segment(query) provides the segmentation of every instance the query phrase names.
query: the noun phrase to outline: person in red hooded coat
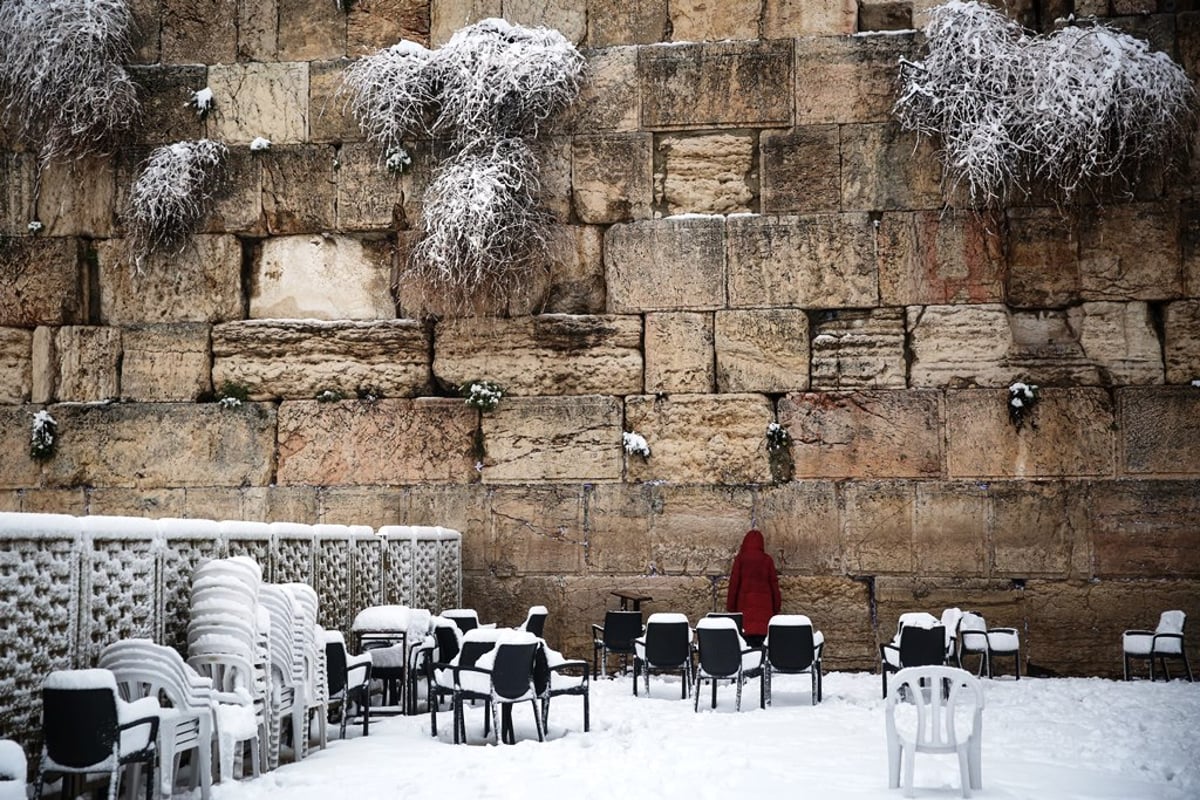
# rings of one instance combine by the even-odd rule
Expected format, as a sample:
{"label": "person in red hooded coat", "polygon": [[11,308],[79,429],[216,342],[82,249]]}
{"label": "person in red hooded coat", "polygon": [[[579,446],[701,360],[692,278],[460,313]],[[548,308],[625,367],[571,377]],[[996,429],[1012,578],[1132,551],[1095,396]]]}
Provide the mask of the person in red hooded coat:
{"label": "person in red hooded coat", "polygon": [[730,612],[740,612],[743,616],[743,632],[748,644],[760,647],[766,636],[770,617],[781,612],[781,596],[774,560],[765,552],[763,535],[759,530],[753,529],[746,533],[733,565],[730,577],[726,608]]}

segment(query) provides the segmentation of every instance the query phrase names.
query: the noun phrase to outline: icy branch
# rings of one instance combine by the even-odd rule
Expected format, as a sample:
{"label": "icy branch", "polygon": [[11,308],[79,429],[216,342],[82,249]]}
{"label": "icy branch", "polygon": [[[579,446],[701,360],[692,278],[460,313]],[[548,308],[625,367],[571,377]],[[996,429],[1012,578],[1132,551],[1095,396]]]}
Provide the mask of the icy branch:
{"label": "icy branch", "polygon": [[131,247],[138,259],[152,251],[174,249],[184,242],[207,212],[209,203],[220,185],[221,174],[228,152],[225,145],[209,140],[180,142],[155,149],[145,163],[132,189],[126,219]]}

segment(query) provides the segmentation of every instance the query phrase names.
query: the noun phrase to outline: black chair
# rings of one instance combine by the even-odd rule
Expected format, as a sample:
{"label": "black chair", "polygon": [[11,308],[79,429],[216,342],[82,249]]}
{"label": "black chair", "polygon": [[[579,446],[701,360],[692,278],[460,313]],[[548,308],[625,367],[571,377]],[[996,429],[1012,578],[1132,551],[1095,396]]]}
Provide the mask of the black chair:
{"label": "black chair", "polygon": [[1159,623],[1154,631],[1142,630],[1126,630],[1122,637],[1122,645],[1124,661],[1124,680],[1131,680],[1131,660],[1144,660],[1149,662],[1151,680],[1157,680],[1157,673],[1155,666],[1157,660],[1165,680],[1171,680],[1167,663],[1168,659],[1182,661],[1187,680],[1191,682],[1194,678],[1188,661],[1184,639],[1184,631],[1186,623],[1186,613],[1180,610],[1171,610],[1162,612]]}
{"label": "black chair", "polygon": [[764,663],[765,704],[772,705],[772,674],[800,674],[809,673],[811,677],[811,704],[815,705],[822,700],[822,656],[824,637],[820,632],[815,632],[809,617],[801,615],[776,615],[769,620]]}
{"label": "black chair", "polygon": [[[409,677],[408,662],[407,633],[396,632],[383,636],[375,634],[361,636],[361,647],[364,653],[372,652],[376,662],[386,659],[385,663],[372,663],[372,680],[380,683],[380,705],[389,708],[399,707],[403,709],[407,701],[405,690]],[[397,712],[377,710],[377,714],[382,715]],[[387,651],[386,655],[377,651]],[[399,654],[399,664],[395,657]]]}
{"label": "black chair", "polygon": [[431,736],[437,736],[437,714],[443,699],[451,700],[453,696],[453,679],[449,676],[443,683],[435,679],[435,666],[443,670],[450,664],[457,663],[461,645],[461,632],[454,622],[440,617],[435,617],[433,621],[434,643],[427,651],[425,657],[425,669],[427,689],[426,695],[431,717]]}
{"label": "black chair", "polygon": [[687,619],[683,614],[671,613],[656,613],[649,616],[644,636],[635,640],[633,687],[634,696],[638,694],[638,676],[644,674],[647,696],[650,691],[649,677],[652,672],[663,673],[679,672],[681,679],[681,698],[686,699],[691,681],[692,661],[691,645],[692,641],[691,629]]}
{"label": "black chair", "polygon": [[361,656],[354,660],[350,660],[342,636],[336,632],[327,632],[325,645],[328,688],[328,709],[331,719],[335,705],[339,710],[340,731],[339,738],[344,739],[347,725],[351,716],[350,709],[352,704],[357,708],[361,717],[364,737],[369,734],[370,707],[370,685],[372,678],[372,665],[370,660]]}
{"label": "black chair", "polygon": [[[539,741],[543,741],[541,718],[537,706],[538,695],[534,679],[534,659],[543,643],[529,633],[517,633],[509,640],[496,643],[493,654],[476,662],[475,666],[459,666],[454,668],[456,685],[455,714],[462,737],[466,742],[464,700],[482,700],[485,705],[484,735],[489,736],[489,719],[501,742],[515,745],[515,734],[511,717],[513,704],[529,701],[533,708],[535,725]],[[486,677],[486,689],[483,682],[476,682]]]}
{"label": "black chair", "polygon": [[880,646],[882,693],[885,699],[888,694],[887,674],[897,672],[902,668],[925,666],[943,666],[946,661],[946,640],[945,627],[940,624],[926,628],[909,625],[902,627],[899,633],[899,643],[885,643]]}
{"label": "black chair", "polygon": [[534,674],[535,686],[542,703],[542,729],[548,734],[549,711],[550,701],[553,697],[568,696],[581,696],[583,703],[583,723],[585,732],[590,730],[589,690],[590,686],[590,675],[587,663],[581,659],[567,659],[543,643],[535,658]]}
{"label": "black chair", "polygon": [[[443,696],[448,692],[451,699],[453,740],[455,744],[465,740],[465,722],[462,715],[461,700],[466,699],[473,703],[478,700],[488,701],[490,697],[490,687],[482,679],[470,679],[463,685],[459,679],[459,670],[472,670],[483,656],[496,647],[495,633],[477,628],[463,636],[457,655],[448,662],[432,663],[431,670],[436,691]],[[431,735],[436,736],[436,704],[431,704]],[[485,718],[485,735],[490,729],[490,721]]]}
{"label": "black chair", "polygon": [[643,634],[642,616],[640,611],[611,610],[606,612],[604,625],[592,624],[593,640],[593,678],[600,677],[600,660],[603,660],[605,674],[609,673],[607,666],[609,653],[620,655],[625,665],[627,657],[635,653],[634,641]]}
{"label": "black chair", "polygon": [[[155,770],[159,717],[153,714],[121,723],[119,719],[117,686],[111,672],[104,670],[71,670],[52,673],[43,684],[43,745],[36,783],[35,797],[40,800],[45,782],[52,776],[82,776],[92,773],[109,773],[108,800],[113,800],[117,796],[121,766],[143,764],[147,767],[146,800],[155,798]],[[136,736],[137,741],[122,742],[122,733],[145,727],[145,737]],[[158,708],[157,698],[149,698],[141,702]],[[127,709],[139,704],[126,704]]]}
{"label": "black chair", "polygon": [[712,685],[712,708],[716,709],[718,683],[723,680],[730,680],[736,687],[735,709],[740,711],[742,688],[746,681],[757,677],[760,681],[760,708],[765,706],[765,691],[763,653],[761,649],[748,646],[738,631],[735,620],[725,617],[708,616],[699,621],[696,630],[699,661],[695,678],[694,710],[698,712],[700,691],[703,683],[708,680]]}
{"label": "black chair", "polygon": [[738,631],[744,638],[743,617],[743,612],[709,612],[705,617],[716,618],[728,618],[734,620]]}
{"label": "black chair", "polygon": [[546,621],[548,617],[548,609],[544,606],[538,605],[530,608],[526,618],[519,629],[529,632],[540,638],[544,637],[544,629]]}
{"label": "black chair", "polygon": [[447,609],[442,612],[441,616],[452,621],[459,627],[461,632],[465,634],[474,629],[480,627],[478,615],[474,609],[459,608],[457,609]]}

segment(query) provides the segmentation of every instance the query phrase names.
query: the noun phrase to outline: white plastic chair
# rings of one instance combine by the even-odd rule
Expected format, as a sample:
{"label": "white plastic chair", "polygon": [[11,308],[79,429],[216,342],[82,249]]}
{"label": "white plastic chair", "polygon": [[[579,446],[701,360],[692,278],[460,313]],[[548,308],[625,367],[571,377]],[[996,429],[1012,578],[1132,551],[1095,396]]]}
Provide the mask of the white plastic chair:
{"label": "white plastic chair", "polygon": [[1019,632],[1014,628],[988,628],[984,617],[976,612],[968,611],[961,614],[958,625],[956,662],[963,669],[963,656],[978,655],[980,659],[978,675],[986,674],[988,678],[992,678],[996,657],[1010,656],[1014,658],[1016,678],[1020,679],[1020,655]]}
{"label": "white plastic chair", "polygon": [[[885,705],[890,789],[899,787],[901,763],[907,750],[904,781],[905,796],[914,797],[913,780],[915,755],[920,752],[940,754],[954,753],[958,755],[963,797],[969,797],[971,790],[982,789],[981,770],[982,715],[984,704],[983,690],[979,680],[964,670],[942,666],[922,666],[902,669],[894,677],[894,691],[889,694]],[[915,730],[909,735],[901,731],[896,719],[897,704],[902,702],[912,703],[916,710]],[[970,713],[970,731],[960,731],[957,713]]]}
{"label": "white plastic chair", "polygon": [[1170,676],[1167,666],[1167,659],[1178,659],[1183,661],[1186,675],[1189,682],[1193,681],[1193,675],[1187,657],[1184,641],[1184,629],[1186,622],[1186,613],[1180,610],[1163,611],[1157,627],[1154,631],[1134,630],[1125,631],[1122,638],[1125,680],[1130,680],[1130,659],[1149,660],[1151,681],[1156,679],[1155,660],[1159,662],[1165,678],[1169,680]]}

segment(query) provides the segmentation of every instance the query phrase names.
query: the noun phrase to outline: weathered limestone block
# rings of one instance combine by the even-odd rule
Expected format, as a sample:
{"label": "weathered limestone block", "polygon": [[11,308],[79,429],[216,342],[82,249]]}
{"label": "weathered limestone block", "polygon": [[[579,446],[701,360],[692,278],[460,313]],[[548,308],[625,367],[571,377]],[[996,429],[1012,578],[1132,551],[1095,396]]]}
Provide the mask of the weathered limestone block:
{"label": "weathered limestone block", "polygon": [[683,312],[648,313],[645,318],[645,391],[652,393],[711,393],[714,386],[714,323],[712,314]]}
{"label": "weathered limestone block", "polygon": [[637,90],[637,47],[609,47],[586,52],[588,76],[577,98],[568,109],[550,123],[551,127],[577,131],[582,134],[637,131],[640,120],[640,96]]}
{"label": "weathered limestone block", "polygon": [[216,404],[116,404],[61,405],[50,408],[59,424],[60,442],[57,455],[44,467],[49,486],[164,487],[265,485],[272,480],[275,445],[276,411],[267,405],[247,404],[229,410]]}
{"label": "weathered limestone block", "polygon": [[193,400],[212,389],[211,377],[212,359],[209,342],[210,328],[206,323],[185,323],[173,325],[132,326],[122,330],[121,397],[142,402]]}
{"label": "weathered limestone block", "polygon": [[503,0],[504,18],[512,23],[533,27],[542,26],[559,31],[567,40],[575,44],[582,44],[587,34],[588,0]]}
{"label": "weathered limestone block", "polygon": [[588,42],[591,47],[598,48],[619,45],[652,44],[668,40],[668,0],[589,0],[588,29]]}
{"label": "weathered limestone block", "polygon": [[652,563],[650,530],[658,487],[643,485],[598,483],[585,488],[587,531],[586,567],[591,571],[602,574],[618,574],[622,573],[645,574]]}
{"label": "weathered limestone block", "polygon": [[839,211],[841,198],[840,135],[837,125],[806,125],[783,131],[762,131],[760,135],[761,167],[761,207],[763,213]]}
{"label": "weathered limestone block", "polygon": [[160,62],[160,46],[161,32],[159,3],[155,0],[132,0],[129,4],[133,22],[130,31],[132,53],[129,64],[152,64]]}
{"label": "weathered limestone block", "polygon": [[731,218],[726,222],[729,271],[729,305],[734,308],[784,306],[811,308],[872,307],[878,303],[878,279],[874,260],[873,227],[866,214],[812,214],[814,215],[769,217],[741,216]]}
{"label": "weathered limestone block", "polygon": [[161,61],[165,64],[230,64],[236,61],[237,47],[238,0],[163,0],[160,6],[161,20]]}
{"label": "weathered limestone block", "polygon": [[290,147],[274,147],[263,155],[263,207],[269,232],[274,235],[320,232],[335,229],[338,188],[334,165],[336,153],[332,147],[321,145],[305,145]]}
{"label": "weathered limestone block", "polygon": [[[671,0],[669,7],[673,41],[690,42],[732,40],[754,40],[759,38],[759,18],[762,10],[760,0]],[[785,38],[788,34],[766,38]]]}
{"label": "weathered limestone block", "polygon": [[39,324],[56,325],[82,322],[86,317],[86,296],[84,292],[83,272],[77,241],[70,238],[0,237],[0,326],[31,327]]}
{"label": "weathered limestone block", "polygon": [[120,328],[89,326],[63,326],[56,334],[55,348],[59,358],[59,374],[57,382],[57,399],[62,402],[94,402],[117,398],[119,393],[118,368],[121,358],[121,332]]}
{"label": "weathered limestone block", "polygon": [[494,411],[483,414],[480,422],[486,449],[482,473],[483,483],[540,483],[564,481],[619,481],[621,477],[621,404],[618,398],[595,396],[582,397],[508,398]]}
{"label": "weathered limestone block", "polygon": [[265,137],[275,145],[304,142],[307,134],[309,111],[308,63],[259,63],[252,62],[242,64],[218,63],[209,68],[208,83],[214,94],[214,110],[207,121],[210,136],[232,145],[247,144],[258,137]]}
{"label": "weathered limestone block", "polygon": [[428,45],[430,33],[430,3],[425,0],[362,0],[351,5],[347,14],[346,27],[347,47],[348,55],[355,57],[370,55],[403,39]]}
{"label": "weathered limestone block", "polygon": [[1166,305],[1164,315],[1164,349],[1167,383],[1187,383],[1200,379],[1200,300],[1185,300]]}
{"label": "weathered limestone block", "polygon": [[336,319],[351,320],[390,319],[395,317],[394,305],[390,295],[390,251],[386,241],[338,236],[306,236],[274,237],[263,241],[261,252],[255,261],[248,315],[253,319]]}
{"label": "weathered limestone block", "polygon": [[454,387],[481,378],[501,384],[506,395],[638,394],[642,382],[641,319],[635,316],[540,315],[510,319],[496,318],[447,319],[438,324],[434,337],[434,373],[438,381]]}
{"label": "weathered limestone block", "polygon": [[265,235],[266,227],[263,213],[262,178],[262,159],[247,148],[234,147],[230,150],[225,161],[226,176],[223,191],[214,198],[206,220],[202,225],[202,230],[216,233],[231,232]]}
{"label": "weathered limestone block", "polygon": [[560,314],[603,314],[606,306],[606,289],[604,280],[603,245],[604,229],[599,226],[570,225],[564,227],[556,240],[560,247],[553,261],[547,290],[540,293],[543,313]]}
{"label": "weathered limestone block", "polygon": [[1005,307],[997,305],[945,306],[909,307],[906,312],[912,358],[910,369],[911,386],[930,387],[936,386],[1007,385],[1022,376],[1020,365],[1008,363],[1013,337],[1009,313]]}
{"label": "weathered limestone block", "polygon": [[252,320],[215,326],[212,336],[213,382],[218,386],[226,382],[244,385],[252,399],[312,399],[325,390],[338,392],[352,400],[361,389],[385,397],[412,397],[429,392],[429,333],[418,321],[394,320],[371,322],[341,322]]}
{"label": "weathered limestone block", "polygon": [[1113,204],[1082,216],[1080,223],[1080,266],[1082,297],[1089,300],[1148,300],[1175,299],[1183,293],[1180,244],[1179,217],[1174,207],[1154,204]]}
{"label": "weathered limestone block", "polygon": [[496,487],[490,497],[492,512],[485,547],[486,568],[493,577],[501,577],[528,574],[571,575],[581,573],[585,548],[582,512],[584,507],[578,486],[526,486],[522,487]]}
{"label": "weathered limestone block", "polygon": [[1009,419],[1007,389],[974,389],[947,392],[947,472],[951,478],[986,477],[1036,478],[1092,475],[1111,476],[1113,472],[1113,425],[1115,417],[1111,399],[1107,391],[1097,388],[1041,388],[1028,421],[1019,431]]}
{"label": "weathered limestone block", "polygon": [[302,484],[325,485],[396,485],[425,482],[468,482],[475,479],[472,443],[477,413],[458,399],[383,399],[373,402],[319,403],[315,401],[291,401],[280,404],[277,483],[285,485]]}
{"label": "weathered limestone block", "polygon": [[1200,389],[1189,386],[1182,387],[1138,388],[1119,389],[1117,393],[1122,454],[1121,463],[1124,473],[1143,475],[1200,474]]}
{"label": "weathered limestone block", "polygon": [[841,495],[843,558],[844,570],[850,574],[907,574],[914,570],[913,531],[916,500],[916,483],[909,481],[858,480],[844,483]]}
{"label": "weathered limestone block", "polygon": [[728,573],[742,538],[752,522],[753,494],[746,488],[705,485],[666,485],[649,487],[652,496],[651,539],[652,574],[677,575],[719,575]]}
{"label": "weathered limestone block", "polygon": [[[309,62],[308,106],[309,110],[308,127],[308,139],[314,142],[354,142],[362,138],[358,124],[349,108],[346,96],[338,94],[347,67],[353,62],[347,58],[328,61]],[[357,3],[350,8],[352,12],[359,7]]]}
{"label": "weathered limestone block", "polygon": [[823,312],[815,322],[811,345],[811,370],[812,388],[820,390],[893,389],[906,388],[905,336],[904,313],[901,309],[877,308],[868,310],[840,310]]}
{"label": "weathered limestone block", "polygon": [[792,86],[792,42],[788,40],[773,41],[750,41],[643,47],[637,52],[642,102],[641,126],[645,129],[698,128],[726,126],[783,127],[792,125],[792,96],[782,88]]}
{"label": "weathered limestone block", "polygon": [[[342,11],[338,3],[328,3],[321,0],[277,0],[280,21],[277,40],[278,48],[277,58],[282,61],[309,61],[342,57],[347,54],[347,31],[349,14]],[[378,0],[363,0],[367,6],[373,5]]]}
{"label": "weathered limestone block", "polygon": [[460,29],[472,23],[492,17],[503,17],[501,0],[430,0],[430,7],[430,47],[436,47],[445,43]]}
{"label": "weathered limestone block", "polygon": [[53,403],[57,390],[58,366],[58,357],[55,344],[57,328],[46,326],[39,326],[32,331],[32,380],[29,401],[39,404]]}
{"label": "weathered limestone block", "polygon": [[402,214],[402,193],[399,175],[389,171],[380,158],[379,148],[375,144],[351,143],[340,147],[337,154],[336,181],[336,212],[338,229],[345,231],[389,230],[394,228],[397,216]]}
{"label": "weathered limestone block", "polygon": [[[20,489],[42,485],[42,469],[38,462],[31,458],[29,453],[34,415],[43,408],[24,405],[0,405],[0,452],[5,453],[5,458],[0,459],[0,489]],[[61,422],[56,408],[46,407],[57,421]]]}
{"label": "weathered limestone block", "polygon": [[[1200,297],[1200,201],[1181,203],[1180,235],[1183,265],[1183,276],[1187,297]],[[1200,174],[1200,147],[1196,147],[1196,164],[1193,174]],[[1196,130],[1195,142],[1200,143],[1200,125]],[[1200,23],[1196,27],[1200,31]]]}
{"label": "weathered limestone block", "polygon": [[0,404],[17,404],[27,402],[30,398],[32,389],[33,341],[33,331],[25,329],[0,327]]}
{"label": "weathered limestone block", "polygon": [[[350,487],[333,487],[311,488],[315,501],[319,493],[319,514],[315,514],[323,523],[335,524],[380,526],[402,524],[402,514],[406,504],[407,492],[405,488],[388,486]],[[284,487],[293,490],[309,490],[310,487]]]}
{"label": "weathered limestone block", "polygon": [[279,0],[258,0],[254,3],[241,0],[238,4],[237,31],[237,51],[240,60],[259,61],[277,61],[280,13]]}
{"label": "weathered limestone block", "polygon": [[653,193],[652,136],[643,133],[577,137],[574,141],[572,152],[572,182],[574,205],[581,221],[588,223],[607,223],[646,218],[650,216]]}
{"label": "weathered limestone block", "polygon": [[780,308],[774,309],[717,311],[716,315],[715,336],[717,385],[720,392],[752,392],[777,393],[807,389],[809,380],[809,328],[807,315],[800,309]]}
{"label": "weathered limestone block", "polygon": [[1088,494],[1087,513],[1095,550],[1095,575],[1102,578],[1127,577],[1200,577],[1200,552],[1195,545],[1196,530],[1200,522],[1200,480],[1147,480],[1092,481]]}
{"label": "weathered limestone block", "polygon": [[894,2],[890,0],[863,0],[859,3],[858,16],[858,26],[860,31],[900,31],[913,29],[913,3],[906,0],[901,0]]}
{"label": "weathered limestone block", "polygon": [[1078,222],[1054,208],[1009,208],[1007,212],[1008,235],[1007,239],[1008,271],[1007,300],[1013,305],[1020,307],[1060,307],[1079,301],[1080,286]]}
{"label": "weathered limestone block", "polygon": [[618,313],[664,310],[713,310],[725,307],[725,221],[720,218],[683,218],[614,225],[605,233],[604,252],[610,311]]}
{"label": "weathered limestone block", "polygon": [[703,213],[729,214],[754,211],[758,183],[753,139],[749,134],[719,133],[705,135],[665,136],[658,140],[655,175],[655,205],[666,209],[666,214]]}
{"label": "weathered limestone block", "polygon": [[957,578],[982,577],[988,574],[987,551],[987,531],[990,507],[986,487],[975,483],[921,482],[916,485],[916,501],[914,509],[913,548],[914,562],[922,575],[951,575]]}
{"label": "weathered limestone block", "polygon": [[842,570],[842,541],[835,484],[830,481],[792,481],[787,483],[759,490],[755,504],[755,524],[764,534],[768,551],[775,559],[777,569],[782,573],[821,574],[839,574]]}
{"label": "weathered limestone block", "polygon": [[[181,488],[173,489],[151,488],[102,487],[92,489],[88,494],[85,513],[103,515],[171,518],[182,518],[188,516],[186,510],[186,490]],[[216,516],[209,519],[241,519],[235,516]],[[225,489],[236,493],[238,489]]]}
{"label": "weathered limestone block", "polygon": [[1096,365],[1100,383],[1106,385],[1130,385],[1162,383],[1164,378],[1161,346],[1150,309],[1145,303],[1137,302],[1124,303],[1084,302],[1081,307],[1079,315],[1079,343],[1085,357]]}
{"label": "weathered limestone block", "polygon": [[[829,642],[836,641],[842,644],[835,651],[832,647],[821,657],[826,669],[847,670],[874,670],[878,668],[878,647],[875,643],[868,583],[847,577],[815,577],[786,575],[779,578],[783,599],[782,614],[807,614]],[[723,609],[723,597],[718,597],[718,608]]]}
{"label": "weathered limestone block", "polygon": [[51,161],[45,168],[42,174],[37,206],[38,219],[44,226],[40,234],[46,236],[73,236],[105,237],[115,235],[116,189],[113,160],[105,157],[90,156],[72,161]]}
{"label": "weathered limestone block", "polygon": [[[795,43],[795,90],[796,124],[884,122],[891,119],[890,111],[894,101],[901,57],[912,59],[918,54],[914,34],[890,36],[850,37],[823,36],[798,38]],[[791,0],[796,7],[810,8],[816,4]],[[778,83],[780,88],[788,84]]]}
{"label": "weathered limestone block", "polygon": [[896,122],[849,125],[841,127],[842,179],[842,209],[847,210],[874,210],[937,209],[943,204],[941,192],[941,168],[936,157],[936,148],[930,139],[902,130]]}
{"label": "weathered limestone block", "polygon": [[784,38],[796,36],[850,34],[857,30],[858,3],[854,0],[766,0],[763,19],[763,34],[765,38]]}
{"label": "weathered limestone block", "polygon": [[16,493],[19,497],[19,508],[6,508],[6,510],[28,513],[63,513],[81,516],[91,513],[109,513],[101,511],[91,511],[91,495],[95,490],[86,490],[82,488],[73,488],[69,489],[27,489]]}
{"label": "weathered limestone block", "polygon": [[883,304],[902,305],[958,303],[991,303],[1004,301],[1005,277],[1004,247],[999,219],[993,215],[984,216],[974,211],[933,210],[883,215],[877,237],[879,243],[880,293]]}
{"label": "weathered limestone block", "polygon": [[0,132],[0,235],[22,235],[27,233],[31,214],[36,211],[33,207],[34,189],[34,169],[36,156],[30,153],[8,152],[3,144],[3,134]]}
{"label": "weathered limestone block", "polygon": [[789,394],[779,402],[779,421],[791,434],[796,477],[938,477],[941,473],[940,393],[933,391],[873,391],[852,393],[811,393]]}
{"label": "weathered limestone block", "polygon": [[634,482],[661,480],[677,483],[708,483],[731,484],[770,482],[770,472],[765,449],[765,430],[775,417],[769,400],[761,395],[731,394],[727,395],[677,395],[662,399],[651,396],[630,396],[626,398],[625,421],[627,429],[642,434],[652,451],[648,459],[635,455],[626,455],[626,480]]}
{"label": "weathered limestone block", "polygon": [[[439,524],[463,532],[464,561],[468,547],[473,547],[472,539],[482,537],[490,524],[491,513],[488,499],[496,488],[476,484],[420,484],[405,488],[406,504],[400,507],[400,524],[418,525]],[[481,561],[479,568],[485,568]]]}
{"label": "weathered limestone block", "polygon": [[542,135],[537,143],[537,157],[539,164],[539,178],[540,190],[535,200],[544,210],[548,211],[555,222],[565,225],[571,221],[572,204],[573,138],[565,135],[558,136]]}
{"label": "weathered limestone block", "polygon": [[162,144],[204,138],[204,120],[191,103],[194,92],[205,88],[207,81],[207,68],[199,65],[135,67],[128,70],[138,89],[138,95],[141,105],[141,119],[138,128],[138,141],[148,144]]}
{"label": "weathered limestone block", "polygon": [[139,270],[134,266],[124,242],[117,240],[100,241],[96,246],[100,279],[100,300],[103,323],[111,325],[175,322],[212,322],[242,318],[241,281],[242,250],[238,240],[232,236],[198,235],[193,237],[186,249],[178,254],[155,254],[147,257]]}
{"label": "weathered limestone block", "polygon": [[1018,480],[988,483],[988,491],[992,501],[991,543],[994,569],[997,574],[1019,578],[1032,577],[1087,578],[1091,573],[1091,555],[1087,521],[1088,507],[1086,482]]}

